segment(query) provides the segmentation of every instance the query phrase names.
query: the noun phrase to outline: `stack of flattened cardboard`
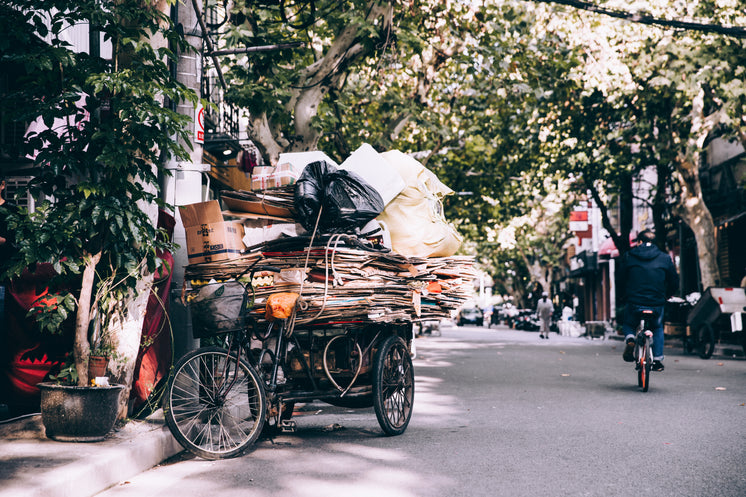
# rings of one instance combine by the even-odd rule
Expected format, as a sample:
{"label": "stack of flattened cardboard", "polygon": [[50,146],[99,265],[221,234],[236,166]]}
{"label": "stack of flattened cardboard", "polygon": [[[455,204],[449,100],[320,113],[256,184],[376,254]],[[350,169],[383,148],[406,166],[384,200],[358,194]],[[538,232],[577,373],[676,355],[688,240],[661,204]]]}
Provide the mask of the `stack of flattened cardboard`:
{"label": "stack of flattened cardboard", "polygon": [[294,188],[292,185],[272,190],[262,191],[221,191],[221,199],[226,210],[225,215],[241,218],[261,217],[267,219],[286,221],[292,218],[294,214],[293,202]]}
{"label": "stack of flattened cardboard", "polygon": [[[256,263],[281,269],[280,273],[263,273],[255,275],[253,300],[257,320],[262,321],[267,297],[276,292],[294,292],[300,294],[303,304],[297,311],[296,324],[321,324],[359,322],[414,322],[446,318],[469,298],[474,277],[473,258],[468,256],[429,258],[406,257],[387,250],[380,250],[351,235],[337,236],[325,236],[309,246],[310,237],[297,237],[274,241],[237,259],[209,263],[188,265],[186,275],[197,293],[201,284],[235,278]],[[263,282],[268,286],[257,286]]]}

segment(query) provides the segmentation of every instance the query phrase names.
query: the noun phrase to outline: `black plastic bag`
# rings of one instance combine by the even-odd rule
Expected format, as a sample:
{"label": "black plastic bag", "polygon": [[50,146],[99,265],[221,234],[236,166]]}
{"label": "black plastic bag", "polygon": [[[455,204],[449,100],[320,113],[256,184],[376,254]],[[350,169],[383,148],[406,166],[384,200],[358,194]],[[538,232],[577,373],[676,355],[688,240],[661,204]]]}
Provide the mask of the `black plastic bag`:
{"label": "black plastic bag", "polygon": [[297,219],[304,227],[307,231],[312,231],[316,223],[316,219],[324,197],[325,179],[332,170],[336,172],[336,167],[329,164],[324,161],[320,161],[310,163],[305,167],[296,183],[294,193],[294,203]]}
{"label": "black plastic bag", "polygon": [[313,231],[320,208],[322,212],[319,222],[319,230],[323,233],[336,233],[350,231],[357,227],[362,227],[381,213],[384,207],[383,201],[379,193],[360,176],[350,171],[341,170],[323,161],[308,164],[296,184],[294,199],[298,219],[307,231]]}

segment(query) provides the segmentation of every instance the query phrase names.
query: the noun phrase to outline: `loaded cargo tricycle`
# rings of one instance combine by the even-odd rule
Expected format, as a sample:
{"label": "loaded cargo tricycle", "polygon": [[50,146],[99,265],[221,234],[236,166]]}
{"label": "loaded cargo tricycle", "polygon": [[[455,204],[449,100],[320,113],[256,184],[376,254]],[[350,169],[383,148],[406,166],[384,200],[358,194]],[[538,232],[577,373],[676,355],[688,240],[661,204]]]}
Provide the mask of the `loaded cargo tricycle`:
{"label": "loaded cargo tricycle", "polygon": [[[163,402],[165,420],[175,438],[189,451],[208,460],[237,456],[255,442],[264,429],[292,430],[294,404],[321,401],[344,407],[373,407],[384,434],[397,436],[406,430],[412,415],[414,395],[413,332],[416,324],[446,319],[464,303],[473,290],[473,257],[455,255],[462,239],[435,208],[449,189],[415,160],[399,152],[380,156],[370,146],[345,169],[338,170],[325,160],[305,164],[296,183],[264,192],[231,191],[220,194],[230,217],[244,218],[243,223],[223,220],[217,201],[181,206],[189,263],[185,270],[184,299],[190,309],[193,336],[200,339],[200,348],[189,352],[175,364],[168,379]],[[397,200],[406,187],[409,193]],[[396,242],[388,235],[397,232]]]}
{"label": "loaded cargo tricycle", "polygon": [[242,283],[241,275],[224,283],[205,285],[213,295],[192,305],[195,336],[202,338],[214,337],[217,345],[203,346],[188,353],[178,361],[168,382],[164,400],[164,410],[167,423],[175,438],[190,452],[207,459],[227,458],[240,454],[258,438],[266,424],[279,429],[293,428],[292,414],[295,403],[317,400],[344,407],[373,407],[380,426],[386,435],[398,435],[405,431],[412,415],[414,392],[414,374],[410,352],[412,337],[412,323],[381,323],[331,322],[300,326],[295,322],[297,311],[304,303],[295,292],[272,293],[262,311],[264,320],[256,319],[254,282],[258,273],[262,278],[280,270],[270,266],[254,265],[250,270],[250,277]]}

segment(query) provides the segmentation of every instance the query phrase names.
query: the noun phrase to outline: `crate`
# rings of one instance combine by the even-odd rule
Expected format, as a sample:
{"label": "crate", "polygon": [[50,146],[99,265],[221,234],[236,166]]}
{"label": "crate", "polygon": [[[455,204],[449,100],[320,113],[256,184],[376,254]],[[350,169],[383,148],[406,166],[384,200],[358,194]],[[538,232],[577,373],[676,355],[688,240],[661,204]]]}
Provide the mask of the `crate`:
{"label": "crate", "polygon": [[188,299],[192,322],[193,338],[204,338],[245,329],[249,309],[245,287],[236,281],[230,281],[221,283],[211,283],[198,288],[191,292]]}
{"label": "crate", "polygon": [[664,325],[664,335],[670,337],[687,336],[688,334],[687,325],[683,324],[667,322]]}

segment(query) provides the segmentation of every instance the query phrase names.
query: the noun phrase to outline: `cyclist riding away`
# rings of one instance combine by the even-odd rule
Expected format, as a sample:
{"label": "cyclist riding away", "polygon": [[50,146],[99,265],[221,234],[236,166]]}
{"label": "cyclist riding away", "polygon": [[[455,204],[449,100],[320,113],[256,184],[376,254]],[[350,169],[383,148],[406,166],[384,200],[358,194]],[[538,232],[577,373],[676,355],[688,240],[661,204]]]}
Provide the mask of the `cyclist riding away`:
{"label": "cyclist riding away", "polygon": [[664,347],[663,315],[666,300],[677,291],[679,282],[677,273],[670,256],[654,245],[655,235],[651,230],[645,229],[639,233],[636,239],[637,245],[623,256],[617,274],[617,281],[622,301],[625,305],[622,326],[626,342],[623,357],[625,362],[633,362],[636,329],[640,321],[639,315],[642,310],[652,310],[656,317],[653,333],[653,371],[663,371]]}

